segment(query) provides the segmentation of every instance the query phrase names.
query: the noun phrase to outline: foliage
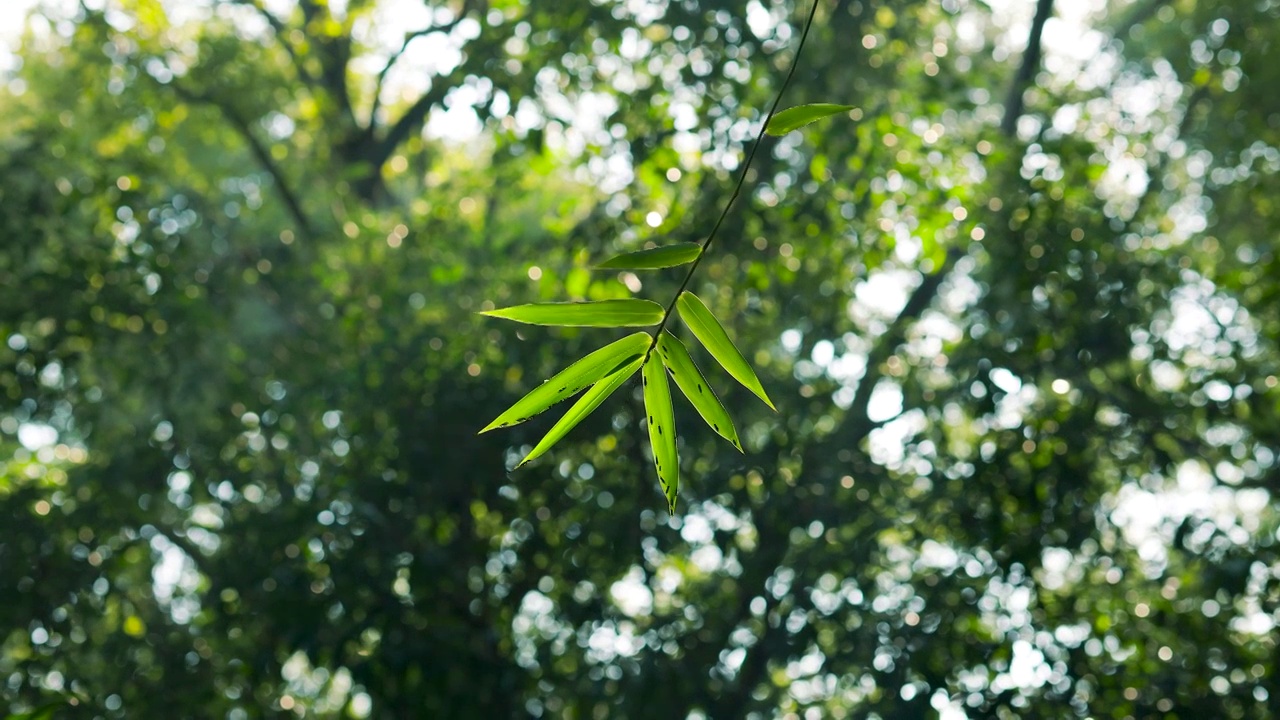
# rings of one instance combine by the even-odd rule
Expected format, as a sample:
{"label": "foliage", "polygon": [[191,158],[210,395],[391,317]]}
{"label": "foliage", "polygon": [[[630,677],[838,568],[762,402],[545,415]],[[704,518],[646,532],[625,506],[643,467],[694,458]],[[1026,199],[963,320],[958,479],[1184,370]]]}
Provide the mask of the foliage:
{"label": "foliage", "polygon": [[716,368],[724,361],[682,321],[657,336],[680,393],[708,380],[736,437],[664,432],[720,417],[716,404],[674,401],[658,447],[683,501],[679,517],[653,506],[646,421],[667,381],[623,389],[559,440],[554,458],[514,468],[558,422],[547,413],[497,432],[475,433],[543,378],[566,372],[564,389],[634,375],[635,353],[577,370],[571,362],[609,344],[598,329],[493,322],[477,313],[518,305],[682,297],[668,270],[593,269],[595,259],[700,240],[719,213],[791,58],[806,7],[743,0],[655,3],[209,1],[199,15],[165,15],[167,3],[78,4],[66,22],[34,20],[0,96],[0,540],[0,712],[27,714],[65,703],[57,717],[910,717],[962,712],[971,717],[1267,717],[1276,714],[1277,470],[1280,280],[1276,249],[1280,125],[1274,8],[1259,2],[1110,2],[1101,16],[1039,0],[1035,19],[972,2],[823,1],[786,103],[855,102],[847,114],[762,143],[740,199],[687,288],[719,323],[777,413]]}
{"label": "foliage", "polygon": [[[773,408],[751,366],[733,344],[720,323],[697,296],[685,290],[739,194],[764,135],[781,136],[826,117],[852,110],[853,106],[824,103],[804,105],[776,112],[794,72],[816,14],[819,0],[814,0],[789,72],[744,163],[738,184],[703,244],[677,243],[618,255],[597,266],[602,269],[654,269],[690,265],[681,286],[664,310],[650,301],[630,299],[576,303],[530,304],[481,313],[528,323],[574,327],[586,326],[603,327],[656,326],[639,360],[644,390],[646,421],[655,468],[671,514],[675,515],[679,484],[679,466],[673,410],[664,370],[673,374],[678,386],[710,427],[742,451],[730,417],[678,339],[664,329],[677,306],[681,318],[722,368]],[[600,379],[520,464],[546,451],[619,387],[629,377],[615,373]],[[560,398],[551,400],[535,409],[539,412]],[[566,392],[563,386],[555,394]]]}

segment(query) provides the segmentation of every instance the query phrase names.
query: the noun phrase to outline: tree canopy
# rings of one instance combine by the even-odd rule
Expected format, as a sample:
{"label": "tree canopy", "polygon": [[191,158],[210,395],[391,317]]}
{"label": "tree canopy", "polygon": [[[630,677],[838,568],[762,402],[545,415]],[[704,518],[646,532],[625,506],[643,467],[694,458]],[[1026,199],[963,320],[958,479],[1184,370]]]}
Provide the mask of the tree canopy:
{"label": "tree canopy", "polygon": [[1179,717],[1264,718],[1280,714],[1280,517],[1273,494],[1280,485],[1280,207],[1280,8],[1274,0],[1117,0],[1087,4],[823,0],[784,104],[832,103],[852,108],[762,145],[737,204],[690,285],[752,364],[776,415],[675,329],[736,423],[740,454],[676,399],[681,505],[669,513],[653,468],[640,382],[627,384],[542,457],[517,468],[555,418],[478,433],[536,384],[628,331],[502,324],[479,313],[531,302],[673,298],[681,268],[643,274],[595,266],[617,254],[703,240],[727,200],[745,152],[786,76],[809,3],[781,0],[87,0],[31,14],[0,93],[0,713],[29,717],[607,718]]}

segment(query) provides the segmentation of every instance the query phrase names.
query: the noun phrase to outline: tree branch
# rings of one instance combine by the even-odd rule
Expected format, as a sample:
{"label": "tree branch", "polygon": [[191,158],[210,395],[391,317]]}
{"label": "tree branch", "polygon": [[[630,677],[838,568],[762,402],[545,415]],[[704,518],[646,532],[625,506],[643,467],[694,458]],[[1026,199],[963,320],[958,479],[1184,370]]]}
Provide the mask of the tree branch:
{"label": "tree branch", "polygon": [[282,170],[272,158],[268,148],[254,134],[248,121],[232,107],[207,94],[194,92],[175,83],[171,85],[180,98],[193,103],[209,105],[219,110],[231,125],[242,137],[249,146],[250,151],[259,164],[270,176],[275,184],[288,213],[292,217],[300,232],[306,236],[314,236],[313,226],[306,214],[299,198],[293,190]]}
{"label": "tree branch", "polygon": [[378,112],[380,108],[382,91],[387,75],[406,52],[410,44],[416,39],[435,32],[450,33],[466,16],[470,10],[470,0],[465,0],[459,12],[452,21],[438,26],[434,25],[407,33],[404,37],[400,48],[390,56],[376,78],[371,107],[367,126],[371,131],[375,126]]}
{"label": "tree branch", "polygon": [[[1159,155],[1156,161],[1148,170],[1148,180],[1147,185],[1139,199],[1134,213],[1127,224],[1131,226],[1134,221],[1142,216],[1143,210],[1159,193],[1163,186],[1163,181],[1170,158],[1168,151]],[[1195,89],[1187,100],[1183,114],[1179,123],[1176,137],[1180,139],[1186,135],[1195,119],[1196,113],[1200,104],[1209,98],[1209,86],[1201,85]]]}
{"label": "tree branch", "polygon": [[932,303],[942,283],[964,253],[959,248],[951,248],[942,266],[924,277],[886,331],[879,336],[868,355],[864,374],[858,385],[849,413],[843,423],[845,427],[832,435],[840,437],[842,443],[850,443],[850,435],[854,444],[861,442],[871,431],[887,422],[872,422],[868,415],[871,396],[882,375],[881,367],[905,340],[908,329]]}
{"label": "tree branch", "polygon": [[715,711],[711,716],[718,718],[738,718],[747,716],[746,709],[754,690],[766,676],[769,661],[774,658],[774,654],[785,632],[785,624],[780,622],[776,625],[769,624],[769,616],[778,609],[780,602],[762,590],[762,595],[766,600],[766,607],[762,616],[763,632],[756,636],[756,642],[745,650],[745,656],[736,675],[734,690],[723,695],[718,704],[713,706]]}
{"label": "tree branch", "polygon": [[267,23],[275,34],[277,40],[289,55],[296,70],[301,78],[308,81],[314,80],[306,68],[297,50],[288,39],[288,29],[284,23],[264,6],[261,0],[226,0],[232,4],[254,9]]}
{"label": "tree branch", "polygon": [[1011,137],[1015,135],[1017,122],[1024,110],[1024,95],[1039,66],[1042,53],[1042,41],[1043,29],[1053,10],[1053,0],[1038,0],[1036,12],[1033,19],[1026,50],[1023,55],[1022,62],[1011,86],[1005,104],[1005,113],[1001,126],[1002,134]]}
{"label": "tree branch", "polygon": [[1131,29],[1151,18],[1164,6],[1171,4],[1172,0],[1150,0],[1134,8],[1121,22],[1113,33],[1113,37],[1121,37],[1128,34]]}
{"label": "tree branch", "polygon": [[[905,339],[908,329],[932,303],[941,285],[964,253],[959,248],[950,248],[942,266],[924,278],[887,330],[876,341],[868,356],[864,375],[860,382],[842,430],[832,435],[841,437],[841,442],[860,442],[874,429],[885,422],[872,422],[868,416],[869,404],[875,387],[882,375],[880,367]],[[1040,63],[1042,52],[1041,39],[1045,23],[1052,14],[1053,0],[1039,0],[1022,62],[1011,84],[1001,124],[1001,132],[1011,138],[1015,135],[1017,121],[1024,111],[1023,96]]]}
{"label": "tree branch", "polygon": [[447,91],[453,85],[443,82],[443,78],[437,78],[432,84],[430,89],[421,96],[389,129],[384,137],[373,145],[365,159],[372,165],[370,172],[377,173],[396,148],[407,139],[415,129],[421,126],[433,106],[443,101]]}

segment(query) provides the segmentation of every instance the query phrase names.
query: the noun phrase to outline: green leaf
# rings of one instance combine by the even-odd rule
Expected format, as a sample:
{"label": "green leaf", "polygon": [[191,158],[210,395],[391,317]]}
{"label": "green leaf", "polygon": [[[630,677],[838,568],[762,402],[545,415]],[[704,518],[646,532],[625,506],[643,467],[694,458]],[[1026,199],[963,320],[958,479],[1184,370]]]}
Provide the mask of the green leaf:
{"label": "green leaf", "polygon": [[630,377],[634,374],[643,361],[643,356],[637,356],[593,385],[566,413],[551,429],[538,444],[516,467],[527,463],[543,454],[585,418]]}
{"label": "green leaf", "polygon": [[528,304],[481,312],[480,314],[536,325],[592,327],[634,327],[655,325],[661,321],[663,316],[663,307],[652,301],[637,299],[614,299],[601,301]]}
{"label": "green leaf", "polygon": [[621,269],[632,270],[665,268],[683,265],[694,261],[701,252],[701,246],[696,243],[679,243],[615,256],[596,266],[599,269]]}
{"label": "green leaf", "polygon": [[732,343],[724,329],[698,297],[689,291],[682,293],[677,301],[677,307],[681,318],[717,362],[733,377],[745,387],[753,392],[772,409],[777,410],[765,392],[754,371],[743,356]]}
{"label": "green leaf", "polygon": [[679,469],[675,433],[674,413],[668,384],[662,361],[656,353],[651,353],[642,370],[642,378],[649,436],[660,485],[667,499],[670,512],[674,515],[679,486]]}
{"label": "green leaf", "polygon": [[587,355],[536,387],[490,423],[480,433],[521,423],[543,412],[552,406],[574,395],[608,375],[629,360],[643,355],[652,339],[648,332],[638,332],[607,345]]}
{"label": "green leaf", "polygon": [[824,103],[817,103],[798,106],[781,111],[773,116],[766,127],[766,133],[776,136],[781,136],[821,119],[852,110],[855,106]]}
{"label": "green leaf", "polygon": [[682,393],[687,397],[703,419],[718,433],[735,446],[741,452],[742,448],[733,423],[727,411],[692,360],[683,343],[668,331],[664,331],[659,339],[657,347],[665,364]]}
{"label": "green leaf", "polygon": [[55,717],[56,711],[66,708],[70,703],[60,700],[47,703],[27,712],[4,716],[4,720],[49,720]]}

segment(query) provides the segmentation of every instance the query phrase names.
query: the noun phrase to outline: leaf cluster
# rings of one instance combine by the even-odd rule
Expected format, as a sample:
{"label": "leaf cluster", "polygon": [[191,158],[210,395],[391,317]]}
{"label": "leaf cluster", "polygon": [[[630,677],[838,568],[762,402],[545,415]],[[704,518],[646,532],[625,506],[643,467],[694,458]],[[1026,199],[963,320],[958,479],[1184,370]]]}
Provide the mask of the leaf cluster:
{"label": "leaf cluster", "polygon": [[[578,393],[583,394],[518,464],[522,465],[544,454],[637,372],[641,373],[648,431],[658,478],[670,511],[674,514],[680,481],[674,412],[667,376],[671,378],[706,423],[741,452],[742,446],[730,415],[681,341],[665,328],[667,317],[660,305],[640,298],[569,303],[531,303],[481,313],[526,324],[574,327],[657,326],[653,332],[639,332],[613,342],[576,361],[529,392],[485,427],[481,433],[525,422]],[[703,301],[691,292],[683,291],[675,303],[680,318],[716,362],[736,380],[773,408],[758,376]],[[665,254],[651,249],[614,257],[599,267],[642,269],[669,266],[652,264]],[[674,263],[673,252],[667,252],[658,263]],[[687,254],[683,263],[693,263],[698,256]]]}

